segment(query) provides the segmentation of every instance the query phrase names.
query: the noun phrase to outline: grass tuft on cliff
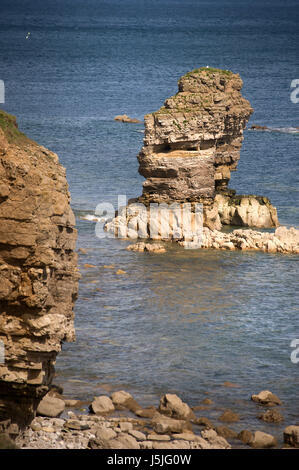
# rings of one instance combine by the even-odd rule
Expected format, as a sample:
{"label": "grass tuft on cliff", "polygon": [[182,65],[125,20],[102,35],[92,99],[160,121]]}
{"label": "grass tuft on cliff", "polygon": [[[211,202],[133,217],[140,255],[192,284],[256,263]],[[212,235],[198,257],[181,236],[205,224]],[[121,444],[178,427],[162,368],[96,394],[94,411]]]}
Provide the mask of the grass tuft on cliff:
{"label": "grass tuft on cliff", "polygon": [[230,71],[229,70],[225,70],[209,67],[202,67],[200,68],[195,69],[192,71],[187,73],[185,76],[189,76],[195,74],[199,74],[203,72],[205,72],[209,74],[215,74],[215,73],[223,75],[228,77],[234,74]]}
{"label": "grass tuft on cliff", "polygon": [[4,133],[5,136],[9,144],[21,144],[29,141],[29,140],[26,135],[19,130],[18,127],[15,116],[9,114],[2,110],[0,110],[0,127]]}

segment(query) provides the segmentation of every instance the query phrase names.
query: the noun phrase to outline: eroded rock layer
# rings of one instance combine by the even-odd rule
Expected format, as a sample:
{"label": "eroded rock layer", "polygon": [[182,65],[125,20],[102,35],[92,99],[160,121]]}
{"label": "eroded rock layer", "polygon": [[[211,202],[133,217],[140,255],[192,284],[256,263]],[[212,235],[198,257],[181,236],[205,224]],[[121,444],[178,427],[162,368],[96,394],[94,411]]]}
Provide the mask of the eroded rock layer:
{"label": "eroded rock layer", "polygon": [[8,418],[22,425],[29,422],[33,417],[39,401],[48,390],[53,377],[55,360],[63,341],[70,341],[74,340],[73,307],[77,294],[78,277],[75,249],[76,238],[75,219],[70,206],[70,197],[64,169],[59,163],[57,155],[31,141],[18,131],[15,119],[0,110],[0,341],[4,344],[5,360],[0,361],[0,421]]}

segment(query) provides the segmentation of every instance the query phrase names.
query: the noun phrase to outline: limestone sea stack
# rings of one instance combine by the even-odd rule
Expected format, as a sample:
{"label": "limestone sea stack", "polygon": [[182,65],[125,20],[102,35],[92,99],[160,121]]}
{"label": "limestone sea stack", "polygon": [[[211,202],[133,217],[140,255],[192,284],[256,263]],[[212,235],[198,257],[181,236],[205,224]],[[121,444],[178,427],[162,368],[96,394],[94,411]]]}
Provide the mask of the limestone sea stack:
{"label": "limestone sea stack", "polygon": [[239,159],[243,136],[243,130],[253,110],[247,100],[241,96],[242,81],[239,75],[227,71],[208,68],[201,68],[188,73],[179,80],[178,85],[179,92],[174,96],[167,99],[161,109],[151,114],[145,116],[145,133],[144,146],[139,155],[139,172],[147,179],[143,186],[143,199],[158,202],[162,200],[191,201],[214,199],[215,191],[227,189],[231,171],[235,170]]}
{"label": "limestone sea stack", "polygon": [[76,238],[75,219],[70,206],[70,197],[64,168],[60,165],[57,155],[30,140],[18,130],[14,117],[0,111],[0,345],[4,346],[5,359],[0,361],[0,421],[8,419],[22,426],[31,421],[40,400],[48,391],[53,377],[55,360],[63,341],[74,341],[73,309],[74,303],[77,296],[78,280],[77,261],[75,251]]}
{"label": "limestone sea stack", "polygon": [[251,196],[239,196],[235,198],[235,191],[227,188],[232,172],[236,170],[243,138],[243,131],[253,110],[248,101],[241,95],[242,83],[240,76],[229,71],[203,67],[186,74],[178,81],[178,93],[165,101],[164,105],[156,112],[145,116],[145,134],[144,145],[138,157],[140,174],[146,178],[143,187],[143,193],[139,201],[148,204],[154,202],[200,202],[204,204],[205,223],[210,228],[220,229],[222,224],[228,224],[263,227],[272,227],[278,224],[276,212],[268,199]]}
{"label": "limestone sea stack", "polygon": [[[232,171],[236,170],[243,138],[243,132],[253,110],[250,104],[241,94],[242,81],[239,75],[225,70],[204,67],[188,73],[178,81],[178,93],[165,101],[164,105],[157,111],[145,116],[145,133],[144,144],[138,156],[140,174],[146,178],[143,184],[143,193],[139,198],[129,201],[129,206],[120,209],[116,218],[106,223],[106,229],[121,238],[134,238],[172,240],[190,243],[195,247],[199,245],[200,237],[194,228],[202,224],[211,231],[220,230],[225,225],[265,228],[278,227],[277,212],[267,197],[252,195],[236,195],[236,191],[228,187]],[[154,210],[153,206],[176,204],[176,208],[164,212],[158,208]],[[189,218],[190,223],[182,224],[182,217]],[[186,216],[186,204],[191,215]],[[200,220],[201,203],[203,209]]]}

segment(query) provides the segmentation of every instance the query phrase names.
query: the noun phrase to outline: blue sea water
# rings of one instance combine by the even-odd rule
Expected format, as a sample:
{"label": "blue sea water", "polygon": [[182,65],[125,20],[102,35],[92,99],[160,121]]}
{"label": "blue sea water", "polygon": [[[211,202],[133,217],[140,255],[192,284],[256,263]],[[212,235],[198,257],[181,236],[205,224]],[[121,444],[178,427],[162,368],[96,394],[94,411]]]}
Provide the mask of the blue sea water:
{"label": "blue sea water", "polygon": [[[69,396],[90,399],[93,395],[121,388],[128,390],[143,404],[157,403],[161,394],[172,390],[192,405],[198,405],[208,392],[217,405],[205,414],[216,421],[223,408],[232,408],[240,412],[242,419],[235,429],[247,427],[280,433],[281,426],[262,424],[256,417],[258,410],[248,399],[252,394],[266,388],[278,394],[285,403],[283,411],[288,425],[299,421],[298,399],[299,365],[290,362],[291,340],[299,338],[298,305],[298,256],[182,250],[172,246],[167,255],[146,256],[126,251],[127,242],[116,240],[99,240],[95,236],[93,223],[82,219],[86,214],[93,214],[97,204],[103,201],[116,202],[118,193],[133,197],[140,195],[143,178],[138,174],[137,154],[143,142],[142,125],[126,125],[113,121],[115,115],[124,113],[142,120],[144,115],[159,108],[165,99],[177,92],[177,78],[192,69],[207,65],[239,72],[244,82],[243,93],[255,110],[250,122],[275,128],[299,127],[299,105],[291,101],[291,80],[299,78],[299,6],[297,0],[208,0],[1,0],[0,31],[0,79],[5,81],[6,99],[3,109],[18,116],[19,128],[29,136],[57,153],[66,169],[78,228],[78,246],[88,250],[79,260],[82,274],[78,301],[75,308],[77,343],[65,345],[57,361],[57,379]],[[298,134],[245,131],[238,171],[234,173],[230,185],[240,193],[254,193],[268,196],[276,207],[281,224],[299,226],[298,197]],[[224,381],[236,382],[238,388],[223,388]],[[117,276],[114,272],[121,267],[127,275]],[[97,265],[93,270],[84,268],[85,263]],[[114,269],[106,269],[103,265],[115,265]]]}

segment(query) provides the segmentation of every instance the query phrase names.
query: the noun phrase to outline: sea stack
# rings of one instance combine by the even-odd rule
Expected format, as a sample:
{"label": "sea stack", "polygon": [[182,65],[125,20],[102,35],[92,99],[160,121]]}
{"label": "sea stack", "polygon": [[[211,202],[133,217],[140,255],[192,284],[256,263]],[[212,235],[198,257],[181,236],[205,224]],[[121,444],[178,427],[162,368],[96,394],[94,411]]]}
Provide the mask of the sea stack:
{"label": "sea stack", "polygon": [[178,82],[178,93],[165,101],[164,105],[157,111],[145,116],[145,134],[144,145],[138,157],[140,174],[146,178],[143,187],[143,194],[138,200],[147,205],[153,202],[200,202],[204,204],[205,225],[212,229],[220,229],[223,223],[242,226],[272,227],[278,225],[276,210],[267,198],[251,196],[235,196],[235,191],[228,188],[231,172],[236,170],[243,139],[243,131],[253,110],[249,102],[241,95],[242,83],[240,76],[229,71],[204,67],[185,74]]}
{"label": "sea stack", "polygon": [[[178,93],[165,101],[164,105],[157,111],[145,116],[145,132],[144,145],[138,156],[140,174],[146,178],[143,184],[143,193],[139,198],[130,201],[127,207],[119,211],[117,217],[106,224],[106,229],[123,238],[146,238],[194,242],[192,246],[198,246],[199,238],[187,223],[187,230],[179,220],[185,212],[186,204],[190,206],[190,219],[193,226],[199,226],[199,206],[202,205],[202,225],[211,230],[221,230],[223,225],[269,228],[278,226],[277,212],[267,197],[252,195],[236,195],[236,191],[228,187],[232,171],[236,171],[243,139],[243,132],[253,110],[249,102],[241,95],[242,81],[239,75],[226,70],[204,67],[185,74],[178,82]],[[168,229],[168,214],[164,215],[157,210],[155,215],[151,208],[155,204],[160,206],[164,204],[176,204],[180,206],[170,223],[170,233]],[[153,238],[151,228],[154,224],[157,228]],[[147,209],[142,211],[141,205]]]}
{"label": "sea stack", "polygon": [[59,163],[57,155],[30,140],[18,130],[14,117],[0,111],[0,344],[5,353],[0,362],[0,421],[8,419],[22,427],[30,422],[41,399],[48,391],[54,374],[54,367],[56,356],[61,351],[61,342],[74,340],[73,307],[77,295],[78,281],[77,260],[75,252],[76,237],[75,218],[70,206],[70,197],[64,169]]}

